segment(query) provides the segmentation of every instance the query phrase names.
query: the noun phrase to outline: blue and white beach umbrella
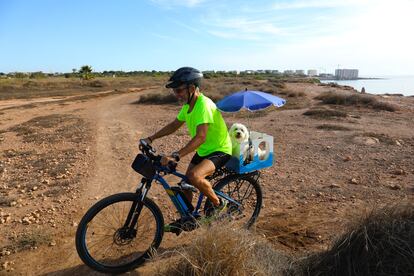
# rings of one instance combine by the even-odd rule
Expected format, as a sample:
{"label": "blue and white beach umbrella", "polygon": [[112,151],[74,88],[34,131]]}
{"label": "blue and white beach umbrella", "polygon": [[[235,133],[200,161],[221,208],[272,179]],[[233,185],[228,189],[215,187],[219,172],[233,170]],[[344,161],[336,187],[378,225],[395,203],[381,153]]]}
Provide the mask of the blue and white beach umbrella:
{"label": "blue and white beach umbrella", "polygon": [[246,109],[250,111],[256,111],[264,109],[272,105],[278,107],[283,106],[286,102],[286,100],[268,93],[257,91],[249,90],[245,90],[234,93],[226,97],[221,100],[216,104],[219,109],[224,112],[236,112],[242,109]]}

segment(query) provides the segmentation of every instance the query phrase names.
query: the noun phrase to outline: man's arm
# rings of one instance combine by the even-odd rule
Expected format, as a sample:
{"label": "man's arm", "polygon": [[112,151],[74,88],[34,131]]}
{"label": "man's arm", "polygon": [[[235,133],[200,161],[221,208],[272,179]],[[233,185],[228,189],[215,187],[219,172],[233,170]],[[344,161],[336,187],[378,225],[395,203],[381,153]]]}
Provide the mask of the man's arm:
{"label": "man's arm", "polygon": [[179,149],[178,153],[180,157],[181,158],[190,153],[196,150],[199,146],[205,142],[209,125],[207,123],[205,124],[201,124],[197,126],[196,135],[196,136],[191,139],[187,145],[180,150]]}
{"label": "man's arm", "polygon": [[148,137],[151,141],[151,142],[155,140],[164,136],[166,136],[173,133],[181,127],[184,123],[183,121],[179,121],[176,117],[175,120],[170,123],[154,134]]}
{"label": "man's arm", "polygon": [[[196,135],[196,136],[191,139],[187,145],[177,152],[179,155],[180,159],[186,155],[196,150],[199,146],[205,142],[207,134],[208,129],[208,125],[207,123],[205,124],[201,124],[197,126]],[[169,161],[176,161],[174,157],[172,156],[163,156],[161,160],[161,164],[165,166],[166,165],[167,165]]]}

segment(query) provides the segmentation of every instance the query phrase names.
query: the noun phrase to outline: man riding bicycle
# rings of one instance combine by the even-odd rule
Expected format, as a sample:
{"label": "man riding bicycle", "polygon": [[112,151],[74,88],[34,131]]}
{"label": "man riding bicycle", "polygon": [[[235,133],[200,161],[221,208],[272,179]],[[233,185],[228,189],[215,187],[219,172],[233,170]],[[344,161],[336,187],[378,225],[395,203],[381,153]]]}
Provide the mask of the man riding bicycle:
{"label": "man riding bicycle", "polygon": [[[226,209],[226,202],[219,200],[206,177],[214,173],[215,170],[221,167],[231,158],[232,148],[230,137],[225,123],[220,112],[213,101],[201,93],[199,89],[203,75],[199,70],[189,67],[182,67],[175,71],[166,85],[166,88],[171,88],[180,102],[185,102],[177,116],[173,121],[154,134],[144,139],[147,143],[151,143],[155,140],[173,133],[186,123],[191,139],[187,145],[169,155],[163,156],[160,163],[165,166],[171,161],[177,162],[185,156],[196,151],[186,171],[186,175],[191,184],[197,188],[208,197],[215,207],[215,214]],[[186,189],[185,194],[190,203],[192,200],[192,192]]]}

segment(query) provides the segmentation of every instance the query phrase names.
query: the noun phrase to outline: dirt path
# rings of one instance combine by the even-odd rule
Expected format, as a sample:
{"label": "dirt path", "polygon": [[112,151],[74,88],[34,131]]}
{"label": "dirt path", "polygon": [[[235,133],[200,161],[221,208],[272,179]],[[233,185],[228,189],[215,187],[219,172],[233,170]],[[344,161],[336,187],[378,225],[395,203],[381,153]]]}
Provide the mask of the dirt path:
{"label": "dirt path", "polygon": [[[129,93],[86,102],[80,102],[62,107],[49,105],[41,110],[34,109],[28,110],[24,115],[16,116],[16,110],[7,115],[16,118],[6,126],[9,127],[21,121],[25,121],[35,116],[45,116],[51,113],[60,112],[77,114],[88,121],[92,127],[92,140],[88,142],[87,148],[90,153],[90,160],[87,162],[89,177],[82,180],[79,198],[76,204],[78,210],[75,214],[74,221],[78,221],[85,211],[98,199],[117,192],[134,191],[139,178],[130,168],[130,163],[137,150],[136,142],[142,135],[139,118],[139,107],[130,103],[137,99],[137,93]],[[14,256],[15,268],[14,273],[25,275],[49,274],[54,275],[71,275],[75,274],[90,275],[96,274],[81,264],[74,247],[74,235],[77,228],[72,226],[68,227],[58,225],[57,245],[52,247],[41,247],[33,251],[24,251]]]}

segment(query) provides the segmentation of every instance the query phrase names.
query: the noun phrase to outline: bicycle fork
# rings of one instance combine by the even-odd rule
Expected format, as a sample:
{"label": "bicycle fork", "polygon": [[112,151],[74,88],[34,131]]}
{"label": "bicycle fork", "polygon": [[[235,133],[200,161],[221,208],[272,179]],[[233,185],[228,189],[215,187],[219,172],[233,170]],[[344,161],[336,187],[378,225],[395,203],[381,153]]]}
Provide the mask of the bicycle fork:
{"label": "bicycle fork", "polygon": [[144,204],[144,200],[151,185],[150,181],[148,179],[144,178],[143,178],[140,185],[139,186],[136,191],[137,195],[138,195],[137,200],[133,201],[130,210],[123,226],[122,229],[124,229],[124,234],[126,238],[134,238],[136,235],[137,231],[135,228],[142,210]]}

